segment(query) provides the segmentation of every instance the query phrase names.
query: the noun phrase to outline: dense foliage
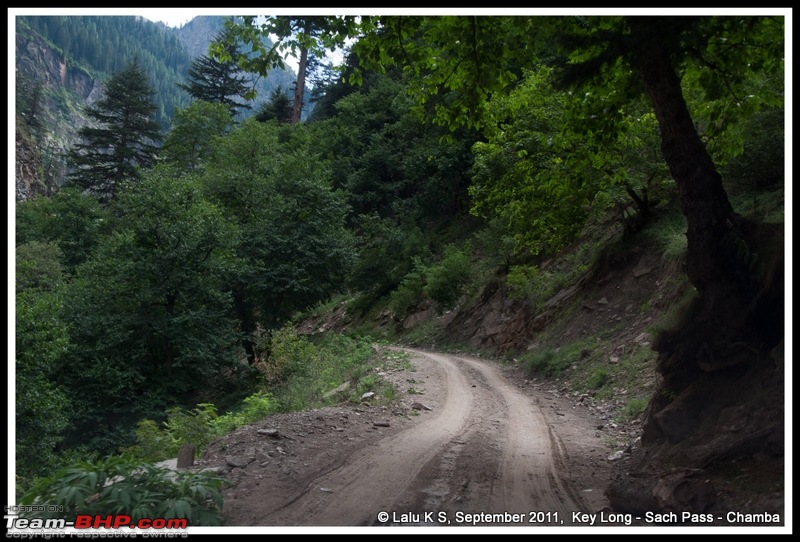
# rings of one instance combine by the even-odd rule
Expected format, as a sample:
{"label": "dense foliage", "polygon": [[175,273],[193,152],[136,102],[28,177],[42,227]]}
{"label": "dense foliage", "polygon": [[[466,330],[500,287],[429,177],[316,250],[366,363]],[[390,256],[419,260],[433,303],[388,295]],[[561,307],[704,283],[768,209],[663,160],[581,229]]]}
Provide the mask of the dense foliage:
{"label": "dense foliage", "polygon": [[[71,454],[98,455],[125,451],[149,460],[187,440],[200,441],[271,411],[308,405],[359,371],[348,354],[369,352],[368,342],[316,345],[286,326],[294,316],[340,294],[351,300],[351,316],[388,308],[398,323],[422,307],[456,311],[480,275],[476,261],[483,259],[518,299],[544,295],[538,262],[573,242],[593,216],[618,216],[614,228],[631,233],[646,223],[655,205],[677,209],[674,164],[664,162],[663,118],[652,111],[624,56],[612,56],[625,20],[454,17],[363,19],[360,38],[343,70],[352,77],[328,82],[324,107],[314,121],[291,124],[287,96],[278,90],[252,120],[235,121],[227,103],[199,100],[170,112],[171,124],[162,147],[125,174],[137,183],[122,183],[99,167],[85,189],[113,181],[115,197],[102,201],[73,187],[17,205],[16,396],[18,477],[25,485],[54,471]],[[737,187],[782,188],[783,134],[781,63],[750,51],[745,64],[723,59],[721,44],[708,42],[704,50],[731,80],[704,75],[690,55],[681,58],[682,89],[705,149]],[[698,21],[699,26],[672,31],[699,44],[704,29],[732,38],[780,39],[782,27],[770,19],[745,21]],[[317,30],[282,46],[317,50],[343,43],[342,33],[355,32],[354,20],[318,21]],[[87,473],[141,468],[98,463],[60,474],[93,492]],[[275,49],[259,49],[246,65],[263,72],[281,65]],[[28,23],[63,29],[66,37],[83,31],[71,17],[45,17]],[[253,27],[231,32],[251,45],[264,37]],[[104,129],[109,137],[130,136],[130,126],[111,122]],[[176,505],[185,497],[174,495],[172,513],[194,513],[202,503]],[[107,100],[118,87],[145,80],[132,74],[111,83]],[[60,499],[69,493],[63,484],[37,490]],[[89,21],[88,35],[117,21]],[[148,481],[172,496],[173,488],[154,478]],[[116,44],[135,39],[120,26]],[[567,275],[572,279],[586,270],[582,261]],[[246,396],[245,407],[219,416]]]}
{"label": "dense foliage", "polygon": [[30,492],[23,496],[20,504],[27,505],[32,511],[24,514],[29,518],[62,518],[74,520],[76,514],[106,516],[124,514],[130,516],[132,525],[144,518],[185,519],[188,526],[203,526],[220,525],[222,521],[222,490],[228,481],[214,475],[190,471],[182,472],[167,471],[149,463],[125,457],[110,457],[102,460],[80,462],[60,470],[51,476],[40,480]]}

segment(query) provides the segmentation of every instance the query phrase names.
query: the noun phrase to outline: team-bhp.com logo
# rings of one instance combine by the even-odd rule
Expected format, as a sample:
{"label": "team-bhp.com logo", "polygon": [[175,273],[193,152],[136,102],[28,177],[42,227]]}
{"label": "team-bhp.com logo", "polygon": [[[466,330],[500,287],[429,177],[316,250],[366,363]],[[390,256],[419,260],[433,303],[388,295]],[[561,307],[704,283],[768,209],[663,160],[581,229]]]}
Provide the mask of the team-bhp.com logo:
{"label": "team-bhp.com logo", "polygon": [[25,518],[7,515],[5,517],[7,530],[58,530],[67,528],[82,529],[121,529],[125,528],[134,529],[153,529],[160,530],[185,529],[189,526],[186,518],[142,518],[135,521],[130,515],[100,515],[78,514],[73,522],[62,519],[55,519]]}

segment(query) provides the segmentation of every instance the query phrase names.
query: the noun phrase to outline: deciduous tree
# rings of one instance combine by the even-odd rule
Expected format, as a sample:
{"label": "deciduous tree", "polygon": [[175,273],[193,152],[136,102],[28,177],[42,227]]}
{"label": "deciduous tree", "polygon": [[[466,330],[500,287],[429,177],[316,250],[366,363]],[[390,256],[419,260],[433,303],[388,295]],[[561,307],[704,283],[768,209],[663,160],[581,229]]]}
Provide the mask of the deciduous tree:
{"label": "deciduous tree", "polygon": [[[364,69],[381,69],[399,62],[412,77],[409,88],[422,108],[437,122],[453,127],[463,124],[486,127],[494,122],[486,107],[492,95],[505,92],[519,79],[522,69],[547,61],[559,66],[563,85],[589,93],[596,108],[592,115],[570,121],[585,133],[586,140],[600,143],[618,138],[624,106],[643,93],[649,98],[659,124],[662,154],[680,193],[681,206],[688,223],[688,276],[704,300],[698,318],[713,328],[714,314],[721,309],[739,316],[735,335],[743,341],[761,346],[778,340],[758,322],[775,312],[775,302],[783,295],[760,295],[769,258],[753,266],[753,255],[760,252],[764,229],[735,213],[724,189],[721,176],[704,143],[685,100],[679,73],[699,64],[705,72],[697,81],[713,100],[725,92],[750,112],[761,104],[771,105],[772,96],[747,96],[739,92],[755,72],[783,73],[784,26],[781,17],[688,17],[672,16],[594,17],[469,17],[370,17],[361,19],[362,37],[352,46]],[[444,102],[445,91],[458,95]],[[783,328],[777,321],[772,329]]]}
{"label": "deciduous tree", "polygon": [[121,215],[116,230],[102,241],[92,258],[79,267],[66,295],[63,317],[69,325],[71,342],[79,346],[72,350],[60,379],[69,389],[79,423],[73,434],[92,440],[95,449],[104,449],[112,440],[118,447],[139,419],[158,415],[210,384],[209,380],[224,368],[235,368],[240,354],[231,298],[223,280],[233,262],[232,244],[237,232],[216,207],[205,200],[190,178],[177,177],[158,168],[145,176],[139,186],[121,195],[115,210]]}
{"label": "deciduous tree", "polygon": [[225,211],[227,217],[238,226],[240,234],[236,239],[237,266],[228,278],[248,357],[255,362],[253,338],[259,324],[266,329],[278,328],[297,311],[318,303],[341,288],[353,258],[352,240],[344,225],[348,209],[343,194],[332,190],[327,165],[313,149],[313,142],[294,127],[258,122],[253,119],[245,121],[230,135],[220,140],[213,159],[204,168],[201,180],[207,197]]}
{"label": "deciduous tree", "polygon": [[165,140],[161,156],[164,162],[174,165],[181,171],[188,173],[199,167],[202,162],[210,157],[214,147],[214,138],[222,136],[232,128],[233,122],[229,109],[223,103],[212,103],[201,100],[197,100],[187,107],[176,111],[170,131]]}

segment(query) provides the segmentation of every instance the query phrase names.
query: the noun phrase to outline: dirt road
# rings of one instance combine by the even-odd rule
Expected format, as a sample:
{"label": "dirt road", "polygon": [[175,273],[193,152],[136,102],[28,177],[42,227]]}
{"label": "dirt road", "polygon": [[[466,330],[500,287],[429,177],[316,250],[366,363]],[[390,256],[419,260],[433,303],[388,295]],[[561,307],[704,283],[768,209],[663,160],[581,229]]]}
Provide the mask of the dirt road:
{"label": "dirt road", "polygon": [[[388,373],[398,389],[407,391],[394,408],[347,405],[303,413],[281,415],[268,419],[263,425],[281,436],[269,438],[248,427],[205,455],[206,464],[224,464],[236,485],[225,496],[226,525],[299,526],[363,526],[396,525],[413,526],[505,525],[519,527],[572,525],[573,512],[595,512],[604,506],[603,486],[607,479],[608,447],[598,433],[596,420],[554,390],[546,391],[530,383],[509,380],[497,364],[466,357],[410,350],[412,368]],[[417,410],[408,409],[415,401]]]}

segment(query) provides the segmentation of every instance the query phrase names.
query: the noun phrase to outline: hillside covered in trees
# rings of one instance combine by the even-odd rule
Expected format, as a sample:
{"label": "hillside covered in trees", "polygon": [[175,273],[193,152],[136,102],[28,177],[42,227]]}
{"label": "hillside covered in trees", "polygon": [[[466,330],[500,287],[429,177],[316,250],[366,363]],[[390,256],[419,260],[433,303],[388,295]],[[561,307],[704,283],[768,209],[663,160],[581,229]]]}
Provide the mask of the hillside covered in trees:
{"label": "hillside covered in trees", "polygon": [[[64,156],[79,139],[76,131],[95,121],[84,114],[84,108],[99,99],[108,78],[135,60],[147,76],[155,108],[153,119],[166,132],[177,109],[186,107],[193,99],[184,87],[189,84],[191,67],[208,53],[208,45],[224,25],[225,17],[202,16],[177,29],[134,16],[16,16],[15,21],[17,111],[25,120],[18,138],[36,165],[36,175],[23,175],[21,197],[29,192],[44,193],[57,189],[64,181],[67,171]],[[269,101],[271,94],[279,90],[287,94],[297,76],[289,68],[273,70],[266,78],[239,71],[247,91],[255,90],[254,99],[239,99],[249,107],[241,112],[240,119],[255,115]]]}
{"label": "hillside covered in trees", "polygon": [[[268,19],[280,41],[266,43],[264,29],[246,19],[224,23],[204,61],[192,63],[176,35],[132,17],[17,17],[18,46],[46,36],[66,64],[96,80],[100,71],[110,75],[84,106],[65,159],[64,184],[49,183],[45,170],[35,171],[49,192],[16,205],[16,478],[18,495],[36,499],[73,461],[150,461],[159,448],[175,451],[184,429],[201,442],[254,416],[324,404],[332,390],[357,371],[350,355],[368,356],[367,342],[376,339],[469,348],[501,358],[527,360],[531,373],[548,379],[593,361],[589,341],[602,339],[601,328],[566,343],[546,326],[639,245],[658,243],[668,275],[669,304],[646,355],[659,377],[655,389],[637,390],[629,408],[643,420],[642,445],[633,463],[650,477],[615,483],[615,507],[651,506],[672,465],[693,476],[733,458],[783,466],[783,400],[764,405],[765,397],[782,395],[784,386],[784,17],[776,16],[594,17],[459,16]],[[308,74],[316,73],[313,112],[301,119],[289,95],[274,91],[245,119],[228,97],[249,98],[230,68],[243,67],[263,76],[281,67],[274,54],[283,42],[316,59],[348,40],[354,42],[338,72],[309,61]],[[45,158],[50,123],[57,115],[19,88],[43,88],[18,64],[17,128]],[[300,337],[295,326],[314,318],[338,317],[338,332]],[[613,388],[608,369],[593,368],[585,380],[594,395]],[[503,313],[493,325],[475,325],[485,310]],[[664,308],[654,299],[640,302],[642,313]],[[232,84],[219,94],[209,90],[218,83]],[[63,99],[62,113],[78,105]]]}

